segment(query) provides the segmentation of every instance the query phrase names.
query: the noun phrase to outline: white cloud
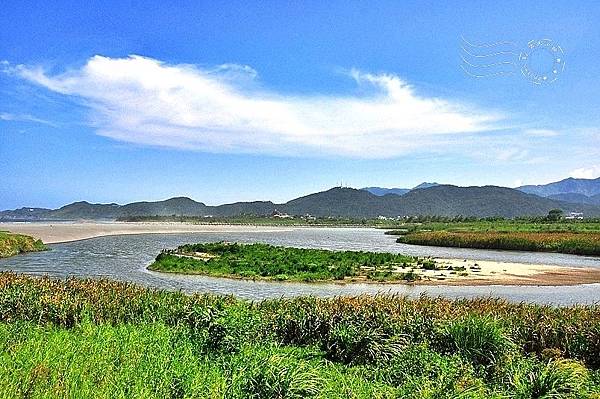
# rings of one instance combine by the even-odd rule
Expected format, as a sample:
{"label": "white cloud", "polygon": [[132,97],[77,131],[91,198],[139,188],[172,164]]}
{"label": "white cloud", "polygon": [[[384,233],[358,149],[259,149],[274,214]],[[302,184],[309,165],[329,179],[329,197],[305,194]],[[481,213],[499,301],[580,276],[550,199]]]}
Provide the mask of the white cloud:
{"label": "white cloud", "polygon": [[39,118],[33,116],[28,114],[15,114],[3,112],[0,112],[0,121],[32,122],[46,125],[54,127],[58,127],[55,123]]}
{"label": "white cloud", "polygon": [[350,74],[358,84],[373,88],[367,95],[289,95],[260,89],[254,80],[258,73],[250,67],[227,64],[213,69],[203,69],[190,65],[171,65],[154,59],[136,56],[118,59],[94,55],[82,68],[51,76],[40,68],[21,66],[13,69],[18,75],[52,91],[81,98],[92,110],[92,122],[98,134],[122,141],[141,144],[216,152],[240,152],[277,154],[320,155],[324,154],[355,157],[384,158],[455,144],[466,135],[494,129],[501,116],[456,101],[419,95],[411,86],[395,75],[362,73],[353,69]]}
{"label": "white cloud", "polygon": [[575,178],[594,179],[600,177],[600,165],[591,165],[593,166],[580,168],[571,171],[570,176]]}

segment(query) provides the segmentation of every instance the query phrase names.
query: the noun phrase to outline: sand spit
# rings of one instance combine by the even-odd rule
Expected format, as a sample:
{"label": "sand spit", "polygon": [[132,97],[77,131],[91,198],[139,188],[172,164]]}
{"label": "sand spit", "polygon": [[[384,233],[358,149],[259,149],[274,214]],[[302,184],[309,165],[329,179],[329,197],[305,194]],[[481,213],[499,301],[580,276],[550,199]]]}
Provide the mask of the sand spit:
{"label": "sand spit", "polygon": [[0,230],[29,235],[39,238],[46,244],[60,243],[110,235],[145,234],[154,233],[158,234],[175,233],[192,233],[196,232],[209,233],[275,232],[292,230],[294,228],[286,227],[256,226],[242,225],[207,225],[172,222],[83,222],[37,222],[33,223],[0,223]]}

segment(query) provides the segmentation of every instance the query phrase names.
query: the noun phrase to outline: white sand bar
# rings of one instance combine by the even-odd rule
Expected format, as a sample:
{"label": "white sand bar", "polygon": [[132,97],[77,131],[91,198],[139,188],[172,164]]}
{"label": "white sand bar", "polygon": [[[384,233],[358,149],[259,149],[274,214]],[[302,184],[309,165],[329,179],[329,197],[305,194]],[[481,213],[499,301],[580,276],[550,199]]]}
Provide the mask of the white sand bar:
{"label": "white sand bar", "polygon": [[45,243],[51,244],[111,235],[136,234],[159,233],[190,233],[197,232],[232,233],[255,232],[267,232],[290,231],[293,227],[234,225],[208,225],[172,222],[93,222],[70,222],[0,223],[0,230],[29,235],[41,239]]}

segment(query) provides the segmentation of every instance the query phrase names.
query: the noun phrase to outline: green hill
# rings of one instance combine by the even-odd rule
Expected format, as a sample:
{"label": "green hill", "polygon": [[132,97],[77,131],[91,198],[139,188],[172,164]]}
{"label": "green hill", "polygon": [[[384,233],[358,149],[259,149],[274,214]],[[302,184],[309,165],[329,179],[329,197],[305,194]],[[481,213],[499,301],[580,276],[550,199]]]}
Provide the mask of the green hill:
{"label": "green hill", "polygon": [[338,187],[294,199],[286,203],[278,204],[268,201],[240,202],[215,206],[209,206],[185,197],[179,197],[157,202],[137,202],[125,205],[109,204],[91,204],[87,202],[78,202],[53,210],[29,208],[0,212],[0,220],[66,220],[89,219],[112,219],[139,216],[186,216],[201,217],[205,216],[232,217],[243,215],[268,216],[276,211],[293,215],[304,215],[308,214],[319,217],[339,217],[359,219],[364,218],[429,215],[442,216],[462,216],[481,217],[500,216],[508,218],[523,216],[545,216],[549,210],[558,208],[566,212],[583,212],[585,216],[600,216],[600,206],[589,204],[577,204],[525,193],[518,190],[503,187],[489,186],[460,187],[449,185],[436,185],[425,188],[415,189],[401,196],[393,194],[378,196],[364,190]]}

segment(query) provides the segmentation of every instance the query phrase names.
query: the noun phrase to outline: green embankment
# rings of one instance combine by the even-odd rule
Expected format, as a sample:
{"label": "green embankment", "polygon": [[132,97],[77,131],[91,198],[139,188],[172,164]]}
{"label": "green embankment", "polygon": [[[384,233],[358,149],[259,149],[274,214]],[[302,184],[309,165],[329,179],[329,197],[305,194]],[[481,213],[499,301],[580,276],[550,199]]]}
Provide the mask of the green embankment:
{"label": "green embankment", "polygon": [[513,250],[555,252],[582,255],[600,255],[600,233],[564,233],[558,232],[548,233],[530,232],[532,233],[520,232],[503,233],[497,232],[451,232],[437,231],[435,232],[420,232],[403,235],[398,238],[396,242],[410,244],[468,248]]}
{"label": "green embankment", "polygon": [[520,232],[528,232],[551,233],[559,232],[570,233],[600,233],[600,220],[566,220],[552,221],[529,219],[489,219],[471,220],[467,219],[462,221],[458,220],[440,221],[406,222],[398,223],[390,227],[388,234],[403,234],[424,231],[472,232],[497,232],[501,233]]}
{"label": "green embankment", "polygon": [[600,221],[572,221],[564,220],[551,222],[547,221],[534,222],[529,220],[501,220],[493,221],[479,220],[477,221],[407,223],[401,225],[395,230],[389,230],[386,234],[399,235],[398,242],[407,244],[472,248],[556,252],[583,255],[600,255]]}
{"label": "green embankment", "polygon": [[398,254],[355,251],[337,251],[283,247],[264,244],[203,243],[182,245],[175,250],[166,250],[160,253],[149,269],[156,271],[254,279],[267,279],[297,281],[325,281],[351,279],[365,279],[381,281],[401,280],[410,281],[419,279],[416,269],[438,270],[434,260],[412,257]]}
{"label": "green embankment", "polygon": [[55,280],[0,273],[0,397],[64,398],[325,398],[597,398],[600,391],[600,306],[556,307],[509,303],[493,299],[461,300],[422,297],[412,300],[396,296],[321,299],[310,297],[247,302],[228,297],[159,291],[106,280]]}
{"label": "green embankment", "polygon": [[42,241],[26,235],[16,234],[0,231],[0,258],[13,256],[25,252],[42,251],[48,249],[47,248]]}

